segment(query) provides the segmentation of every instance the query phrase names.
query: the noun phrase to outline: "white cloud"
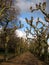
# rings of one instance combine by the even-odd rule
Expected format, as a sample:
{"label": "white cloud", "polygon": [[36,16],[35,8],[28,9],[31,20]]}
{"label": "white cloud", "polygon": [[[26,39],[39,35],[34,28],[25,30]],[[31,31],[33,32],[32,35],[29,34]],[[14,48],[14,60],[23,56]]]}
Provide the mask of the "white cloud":
{"label": "white cloud", "polygon": [[46,2],[47,2],[47,5],[46,10],[48,14],[49,12],[49,0],[16,0],[15,4],[15,8],[17,6],[20,8],[21,12],[26,12],[30,11],[30,5],[31,7],[32,5],[33,9],[37,7],[35,7],[36,2],[38,5],[41,1],[41,3]]}
{"label": "white cloud", "polygon": [[34,4],[38,3],[37,4],[41,2],[41,3],[46,2],[46,11],[49,15],[49,0],[31,0]]}
{"label": "white cloud", "polygon": [[31,5],[34,9],[35,7],[35,6],[33,2],[30,2],[26,0],[17,0],[17,2],[15,2],[15,6],[18,6],[20,8],[21,12],[26,12],[30,11],[30,7]]}
{"label": "white cloud", "polygon": [[36,36],[33,36],[29,33],[27,37],[26,38],[26,33],[24,31],[16,30],[15,33],[17,37],[25,39],[29,38],[34,39],[36,39]]}
{"label": "white cloud", "polygon": [[18,30],[15,31],[16,36],[21,38],[21,37],[26,39],[26,33],[22,31]]}
{"label": "white cloud", "polygon": [[30,0],[35,3],[40,3],[41,2],[42,3],[46,1],[47,0]]}

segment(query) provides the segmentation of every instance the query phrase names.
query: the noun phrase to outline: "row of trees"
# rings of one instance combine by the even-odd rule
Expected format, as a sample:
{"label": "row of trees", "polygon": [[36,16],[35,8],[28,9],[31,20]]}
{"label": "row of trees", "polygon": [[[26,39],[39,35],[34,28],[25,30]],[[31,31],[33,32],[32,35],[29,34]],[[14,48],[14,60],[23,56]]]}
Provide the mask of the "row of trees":
{"label": "row of trees", "polygon": [[[20,55],[20,54],[25,52],[28,51],[28,43],[26,39],[20,38],[16,36],[15,37],[15,33],[11,34],[13,35],[8,35],[10,36],[9,41],[7,37],[7,41],[8,40],[7,44],[6,53],[5,52],[6,56],[5,58],[9,59],[12,55],[13,56]],[[4,43],[6,42],[4,34],[1,33],[0,36],[1,36],[0,41],[0,52],[3,52],[4,54],[5,50]]]}
{"label": "row of trees", "polygon": [[[48,46],[47,41],[49,38],[49,32],[48,34],[49,24],[49,14],[47,14],[45,8],[46,10],[46,2],[42,3],[43,4],[39,3],[39,6],[37,3],[36,5],[36,9],[32,9],[32,5],[30,8],[32,14],[35,10],[36,11],[40,10],[45,16],[44,18],[45,20],[48,24],[48,25],[45,25],[42,21],[41,22],[39,17],[38,19],[37,17],[36,26],[33,24],[33,20],[34,20],[32,16],[31,19],[32,20],[27,20],[29,19],[25,18],[26,22],[30,25],[30,28],[31,26],[30,31],[27,27],[28,33],[32,34],[33,37],[35,35],[37,38],[31,41],[30,44],[30,50],[33,54],[34,52],[34,55],[36,55],[42,58],[43,60],[43,58],[46,59],[47,59],[48,54],[47,56],[48,52]],[[40,22],[42,24],[42,27],[39,28],[38,25]],[[35,29],[34,30],[34,35],[31,31],[32,29],[31,28]]]}
{"label": "row of trees", "polygon": [[[14,23],[12,21],[16,19],[17,22],[17,16],[18,16],[20,12],[19,13],[19,8],[17,6],[15,10],[14,1],[16,0],[12,1],[14,0],[0,0],[0,24],[2,28],[2,32],[0,34],[0,44],[2,44],[3,42],[4,50],[5,50],[4,59],[6,62],[8,60],[7,56],[8,50],[8,43],[10,39],[10,36],[13,35],[14,31],[19,27],[16,27]],[[13,23],[14,28],[13,26],[12,30],[11,28],[8,28],[8,26],[11,21],[11,25]],[[11,41],[11,43],[12,43],[12,42]]]}
{"label": "row of trees", "polygon": [[[15,56],[17,52],[19,54],[20,53],[28,50],[28,44],[26,43],[28,43],[26,39],[24,43],[23,39],[20,39],[16,37],[15,36],[14,31],[19,28],[23,27],[20,21],[19,20],[20,26],[19,27],[15,26],[15,23],[13,28],[8,28],[9,23],[11,22],[12,25],[13,22],[12,21],[16,19],[17,21],[17,15],[19,14],[19,10],[17,6],[17,9],[15,9],[13,0],[0,0],[0,24],[2,27],[2,32],[0,34],[0,42],[2,45],[2,42],[5,50],[5,53],[4,58],[6,62],[8,60],[7,56],[8,52],[8,48],[10,48],[14,49],[15,54]],[[47,27],[44,23],[41,23],[43,22],[38,19],[40,18],[37,18],[36,26],[34,25],[33,24],[33,20],[34,20],[32,16],[31,19],[32,20],[28,20],[26,17],[25,19],[28,25],[29,23],[30,27],[32,27],[30,29],[30,30],[28,29],[27,29],[30,34],[31,34],[33,35],[31,36],[36,35],[37,38],[33,40],[35,41],[31,41],[29,46],[29,50],[35,54],[33,55],[38,55],[40,57],[41,56],[42,58],[43,52],[42,52],[44,48],[44,57],[46,60],[47,56],[47,50],[48,48],[47,41],[49,37],[49,33],[47,33],[47,32],[49,28],[49,26],[48,24]],[[45,10],[46,4],[46,2],[42,3],[44,4],[39,3],[39,4],[40,5],[36,4],[36,9],[32,9],[32,6],[30,7],[31,13],[35,11],[41,10],[40,11],[46,16],[44,18],[46,22],[48,22],[49,25],[49,22],[49,14],[47,14]],[[37,28],[37,27],[40,22],[42,25],[42,27],[41,28]],[[32,28],[33,28],[35,33],[34,34],[31,32],[31,29]]]}

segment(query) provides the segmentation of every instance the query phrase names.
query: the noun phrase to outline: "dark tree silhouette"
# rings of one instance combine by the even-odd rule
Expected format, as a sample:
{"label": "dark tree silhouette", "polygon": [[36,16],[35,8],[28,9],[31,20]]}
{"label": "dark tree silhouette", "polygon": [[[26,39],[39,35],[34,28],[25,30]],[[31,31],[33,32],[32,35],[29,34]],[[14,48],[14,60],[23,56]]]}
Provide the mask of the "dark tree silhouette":
{"label": "dark tree silhouette", "polygon": [[[6,62],[8,60],[7,55],[8,51],[7,48],[7,44],[10,38],[10,34],[11,36],[18,27],[14,24],[13,23],[14,28],[10,29],[12,28],[7,28],[9,23],[11,22],[12,24],[12,21],[16,19],[17,22],[17,15],[21,14],[20,13],[18,5],[15,10],[14,1],[12,0],[0,0],[0,24],[2,27],[3,32],[2,32],[4,36],[5,37],[3,37],[5,42],[3,42],[4,44],[5,53],[4,58]],[[20,27],[19,26],[19,28],[20,28]]]}
{"label": "dark tree silhouette", "polygon": [[[31,18],[33,19],[29,20],[26,18],[25,19],[27,23],[32,27],[30,28],[33,28],[35,32],[34,34],[30,31],[32,30],[27,29],[29,33],[33,34],[31,35],[36,35],[37,37],[35,41],[37,41],[34,43],[37,43],[37,47],[34,49],[35,53],[38,49],[37,55],[40,56],[38,57],[42,56],[42,50],[44,47],[44,59],[48,58],[47,57],[48,49],[47,39],[49,38],[49,32],[47,35],[47,32],[49,28],[49,26],[44,24],[43,22],[39,20],[39,17],[38,17],[36,22],[36,26],[34,25],[33,24],[33,20],[34,20],[32,16]],[[32,5],[30,8],[32,14],[35,10],[36,11],[40,10],[45,16],[45,18],[44,16],[46,23],[47,21],[49,25],[49,23],[49,14],[47,14],[45,10],[46,8],[46,2],[42,2],[44,3],[40,3],[38,4],[40,5],[36,4],[36,9],[32,9]],[[42,25],[43,26],[39,28],[37,27],[40,22]],[[45,27],[45,28],[44,29],[44,27]],[[33,42],[32,41],[32,43],[33,43]],[[35,51],[35,49],[36,49],[36,50]],[[34,50],[32,50],[32,51],[33,51]]]}

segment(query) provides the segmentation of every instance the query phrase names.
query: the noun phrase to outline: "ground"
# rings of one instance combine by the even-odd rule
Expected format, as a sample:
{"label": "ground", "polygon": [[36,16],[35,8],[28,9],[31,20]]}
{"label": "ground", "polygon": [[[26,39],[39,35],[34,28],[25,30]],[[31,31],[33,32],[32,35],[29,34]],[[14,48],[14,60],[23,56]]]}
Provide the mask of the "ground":
{"label": "ground", "polygon": [[37,59],[34,55],[29,52],[26,52],[24,53],[19,56],[14,57],[14,58],[9,60],[6,62],[1,62],[0,65],[47,65],[45,63]]}

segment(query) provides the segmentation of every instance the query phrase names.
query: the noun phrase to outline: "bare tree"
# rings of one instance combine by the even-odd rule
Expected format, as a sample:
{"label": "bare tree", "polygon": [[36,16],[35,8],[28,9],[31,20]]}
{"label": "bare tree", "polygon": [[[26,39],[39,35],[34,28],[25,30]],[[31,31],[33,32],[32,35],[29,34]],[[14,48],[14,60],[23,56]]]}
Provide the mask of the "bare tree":
{"label": "bare tree", "polygon": [[12,34],[18,27],[17,28],[14,24],[13,26],[15,27],[9,30],[8,29],[10,28],[7,29],[9,23],[11,22],[12,24],[12,21],[16,19],[17,22],[17,15],[19,15],[20,11],[19,13],[19,8],[17,6],[15,10],[14,1],[12,0],[0,0],[0,24],[2,27],[5,40],[3,41],[5,41],[4,45],[5,51],[5,56],[4,54],[5,58],[4,58],[6,62],[8,60],[7,55],[8,50],[7,49],[7,44],[9,40],[10,36],[9,37],[9,33]]}
{"label": "bare tree", "polygon": [[[32,20],[27,20],[29,19],[25,18],[26,22],[30,25],[30,27],[34,29],[35,33],[34,34],[31,32],[32,31],[28,29],[29,31],[32,35],[36,35],[37,36],[36,40],[37,39],[35,43],[39,44],[38,45],[36,49],[37,51],[38,49],[38,54],[37,52],[38,56],[41,56],[43,47],[44,49],[44,58],[48,57],[47,56],[48,45],[47,44],[47,40],[49,37],[49,32],[47,35],[48,28],[49,30],[49,26],[48,24],[47,26],[43,23],[41,23],[43,22],[38,19],[40,18],[37,18],[36,25],[37,26],[33,25],[33,20],[34,20],[32,16],[31,19]],[[49,15],[49,14],[47,14],[45,10],[46,8],[46,2],[42,2],[44,3],[40,3],[38,4],[40,5],[36,4],[36,9],[32,9],[32,5],[30,8],[31,12],[37,11],[39,10],[46,16],[44,17],[46,22],[48,22],[49,25]],[[37,27],[40,22],[42,25],[42,27],[38,28]],[[44,29],[44,27],[45,27],[45,28]],[[46,36],[47,36],[47,37],[46,38]],[[35,52],[36,52],[36,51],[35,50]]]}

